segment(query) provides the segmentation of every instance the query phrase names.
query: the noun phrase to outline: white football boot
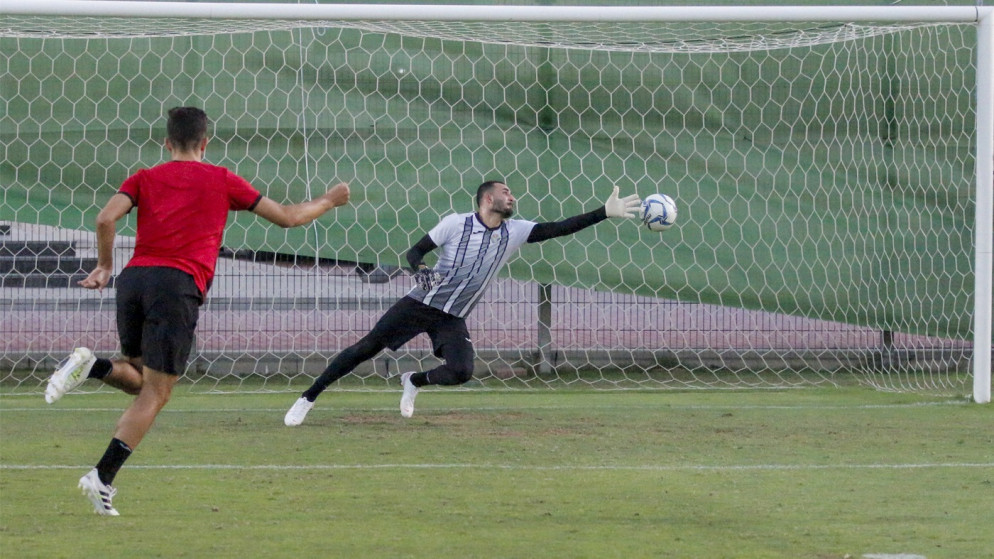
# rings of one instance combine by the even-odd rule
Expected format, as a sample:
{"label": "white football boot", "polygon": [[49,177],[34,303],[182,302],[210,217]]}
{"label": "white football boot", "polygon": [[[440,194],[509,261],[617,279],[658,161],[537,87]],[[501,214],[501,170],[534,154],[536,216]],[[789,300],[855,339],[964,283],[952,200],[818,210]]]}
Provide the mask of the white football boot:
{"label": "white football boot", "polygon": [[403,388],[403,392],[400,404],[401,415],[406,418],[412,417],[414,413],[414,404],[419,390],[420,389],[411,383],[410,378],[415,372],[406,372],[401,375],[401,381]]}
{"label": "white football boot", "polygon": [[302,424],[308,413],[314,407],[314,402],[309,401],[303,396],[299,398],[287,412],[284,418],[284,422],[286,426],[297,426]]}
{"label": "white football boot", "polygon": [[90,501],[94,507],[95,512],[100,515],[113,516],[119,516],[118,511],[112,506],[112,499],[116,493],[116,489],[103,483],[99,478],[96,467],[80,479],[78,486],[81,491]]}
{"label": "white football boot", "polygon": [[96,359],[91,350],[84,347],[75,349],[68,359],[50,378],[45,393],[45,399],[47,403],[51,404],[59,400],[67,393],[73,390],[85,381]]}

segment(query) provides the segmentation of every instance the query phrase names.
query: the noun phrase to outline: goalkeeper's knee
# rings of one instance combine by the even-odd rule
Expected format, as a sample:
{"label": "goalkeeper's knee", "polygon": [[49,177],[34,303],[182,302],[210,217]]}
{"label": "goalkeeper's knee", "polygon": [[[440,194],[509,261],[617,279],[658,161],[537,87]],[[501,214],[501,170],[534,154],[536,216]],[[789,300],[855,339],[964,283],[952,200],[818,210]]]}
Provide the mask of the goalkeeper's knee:
{"label": "goalkeeper's knee", "polygon": [[472,379],[473,373],[473,366],[472,361],[467,362],[448,362],[428,372],[427,379],[430,384],[447,386],[451,386],[463,384]]}

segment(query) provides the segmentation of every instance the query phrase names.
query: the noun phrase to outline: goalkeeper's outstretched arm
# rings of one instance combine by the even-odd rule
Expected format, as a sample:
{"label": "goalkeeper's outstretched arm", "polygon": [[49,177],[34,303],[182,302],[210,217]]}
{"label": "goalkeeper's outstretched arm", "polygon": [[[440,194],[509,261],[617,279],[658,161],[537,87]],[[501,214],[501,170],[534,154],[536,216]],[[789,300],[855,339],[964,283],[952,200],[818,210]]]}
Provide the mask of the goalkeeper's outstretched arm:
{"label": "goalkeeper's outstretched arm", "polygon": [[608,219],[603,206],[595,210],[559,221],[555,222],[539,223],[534,226],[527,240],[528,243],[532,243],[539,242],[558,237],[575,233],[585,228]]}
{"label": "goalkeeper's outstretched arm", "polygon": [[534,226],[527,240],[528,244],[538,242],[557,237],[575,233],[585,228],[600,222],[610,217],[637,217],[638,209],[641,203],[637,194],[633,194],[622,198],[618,198],[619,188],[615,186],[605,205],[592,211],[555,222],[539,223]]}

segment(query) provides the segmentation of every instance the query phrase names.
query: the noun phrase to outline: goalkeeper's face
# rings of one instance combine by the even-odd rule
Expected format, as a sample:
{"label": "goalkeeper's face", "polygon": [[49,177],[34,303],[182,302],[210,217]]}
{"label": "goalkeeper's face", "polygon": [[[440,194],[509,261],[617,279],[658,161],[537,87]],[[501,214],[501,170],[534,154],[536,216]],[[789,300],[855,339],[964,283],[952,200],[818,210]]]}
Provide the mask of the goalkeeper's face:
{"label": "goalkeeper's face", "polygon": [[506,185],[499,185],[494,188],[491,193],[491,210],[501,216],[505,219],[509,218],[513,215],[515,199]]}

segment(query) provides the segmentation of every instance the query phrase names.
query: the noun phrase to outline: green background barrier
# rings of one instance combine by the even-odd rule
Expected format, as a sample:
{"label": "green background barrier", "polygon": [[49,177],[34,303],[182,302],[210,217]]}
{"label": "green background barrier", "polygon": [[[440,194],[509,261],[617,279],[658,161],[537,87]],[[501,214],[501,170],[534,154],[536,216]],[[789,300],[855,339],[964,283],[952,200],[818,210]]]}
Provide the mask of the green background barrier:
{"label": "green background barrier", "polygon": [[283,231],[249,214],[232,215],[224,246],[400,266],[404,252],[446,213],[472,211],[476,186],[485,179],[504,179],[518,198],[518,218],[554,221],[598,207],[616,183],[624,193],[668,193],[678,201],[679,225],[660,235],[629,221],[604,223],[569,238],[524,247],[505,272],[515,278],[791,314],[933,336],[970,339],[972,313],[974,193],[974,28],[934,26],[822,46],[713,54],[610,52],[465,42],[332,28],[164,38],[0,39],[0,85],[4,110],[0,117],[2,204],[0,219],[92,230],[98,210],[132,171],[162,162],[166,109],[178,105],[201,105],[213,120],[207,161],[230,167],[276,201],[301,201],[344,179],[353,186],[353,203],[309,228]]}

